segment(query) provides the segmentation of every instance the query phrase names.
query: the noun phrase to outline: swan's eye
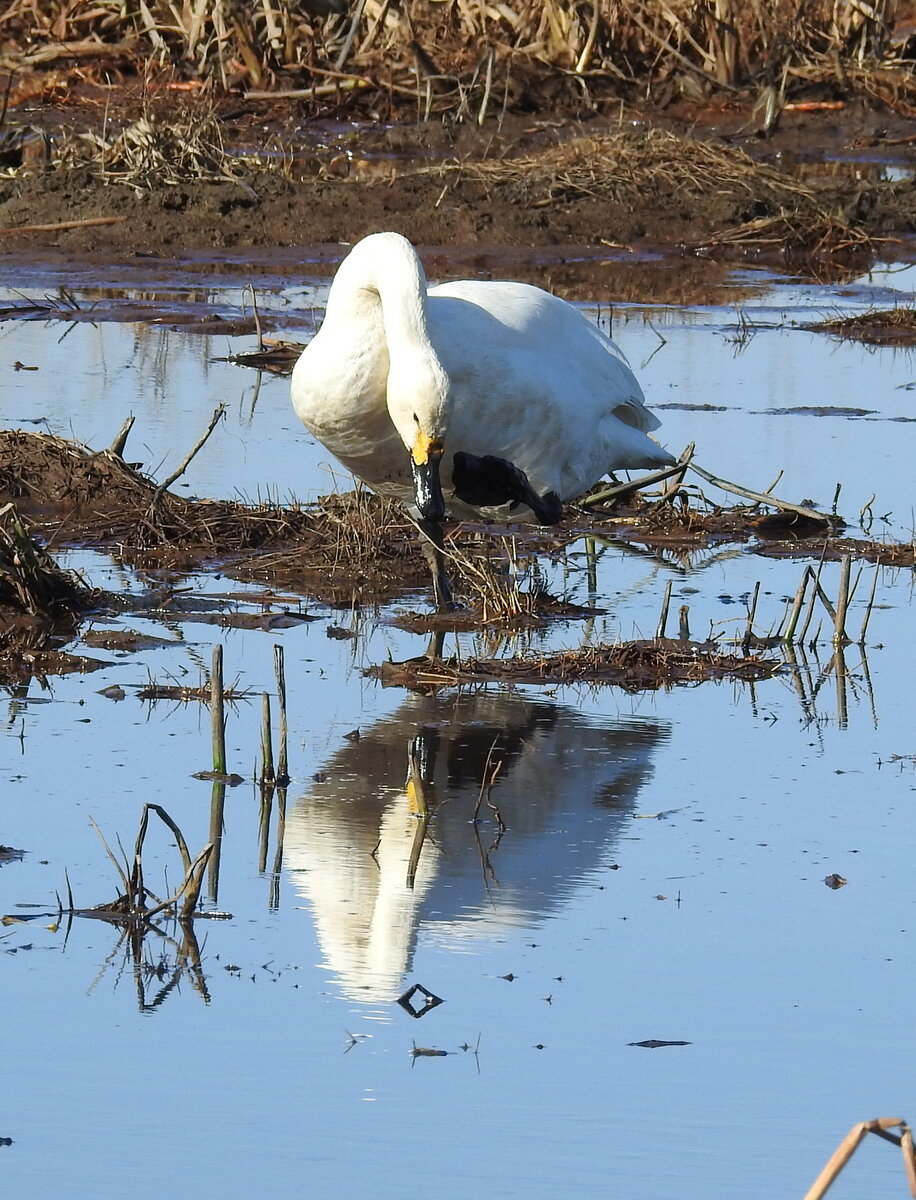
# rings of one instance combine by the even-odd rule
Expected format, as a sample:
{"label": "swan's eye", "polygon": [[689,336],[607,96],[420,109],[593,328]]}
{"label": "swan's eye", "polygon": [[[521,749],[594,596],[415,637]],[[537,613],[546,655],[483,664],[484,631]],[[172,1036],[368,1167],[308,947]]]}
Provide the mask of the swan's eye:
{"label": "swan's eye", "polygon": [[414,412],[413,417],[413,418],[418,427],[420,423],[418,415]]}

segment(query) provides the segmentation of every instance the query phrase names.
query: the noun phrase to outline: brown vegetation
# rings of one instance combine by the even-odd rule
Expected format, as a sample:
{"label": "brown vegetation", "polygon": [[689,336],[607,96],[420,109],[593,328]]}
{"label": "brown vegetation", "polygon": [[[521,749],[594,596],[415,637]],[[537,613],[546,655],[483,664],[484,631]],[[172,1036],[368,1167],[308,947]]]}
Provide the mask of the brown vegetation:
{"label": "brown vegetation", "polygon": [[877,345],[911,345],[916,343],[916,309],[905,305],[889,310],[871,310],[851,316],[836,317],[803,326],[810,330],[830,333],[835,336]]}
{"label": "brown vegetation", "polygon": [[834,95],[859,88],[886,101],[912,106],[916,99],[906,21],[912,6],[892,0],[856,5],[830,0],[780,0],[767,4],[746,4],[738,0],[595,0],[515,0],[497,5],[469,0],[300,0],[266,0],[250,6],[208,0],[176,7],[165,0],[10,0],[0,21],[1,66],[18,70],[70,67],[109,81],[151,60],[173,71],[179,84],[211,83],[218,88],[294,90],[315,108],[358,106],[385,115],[407,105],[425,115],[442,113],[480,120],[489,112],[565,107],[587,111],[608,98],[637,96],[656,102],[752,87],[776,113],[786,97],[815,85]]}
{"label": "brown vegetation", "polygon": [[753,655],[724,653],[713,643],[701,643],[685,640],[659,638],[655,639],[595,646],[552,654],[528,654],[511,658],[431,660],[423,657],[398,663],[388,662],[370,671],[387,684],[426,691],[468,683],[501,682],[536,684],[580,682],[610,683],[632,692],[728,678],[750,681],[770,678],[782,668],[781,661]]}

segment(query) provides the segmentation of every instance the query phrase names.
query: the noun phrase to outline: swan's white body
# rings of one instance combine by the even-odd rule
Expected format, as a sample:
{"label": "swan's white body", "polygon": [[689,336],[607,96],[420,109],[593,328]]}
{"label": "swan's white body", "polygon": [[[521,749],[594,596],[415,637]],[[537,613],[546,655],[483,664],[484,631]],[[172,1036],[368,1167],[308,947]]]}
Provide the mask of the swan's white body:
{"label": "swan's white body", "polygon": [[[617,346],[570,304],[536,287],[516,282],[457,281],[429,288],[415,248],[400,235],[382,232],[359,241],[341,264],[332,283],[323,324],[297,362],[292,379],[292,404],[303,423],[352,473],[378,491],[412,502],[411,453],[419,433],[444,446],[440,475],[447,505],[459,514],[468,509],[451,497],[451,460],[456,451],[504,459],[521,469],[538,495],[552,492],[563,501],[577,498],[609,471],[671,464],[675,460],[647,434],[660,424],[645,406],[643,392]],[[531,515],[527,508],[477,508],[488,516],[525,519]]]}

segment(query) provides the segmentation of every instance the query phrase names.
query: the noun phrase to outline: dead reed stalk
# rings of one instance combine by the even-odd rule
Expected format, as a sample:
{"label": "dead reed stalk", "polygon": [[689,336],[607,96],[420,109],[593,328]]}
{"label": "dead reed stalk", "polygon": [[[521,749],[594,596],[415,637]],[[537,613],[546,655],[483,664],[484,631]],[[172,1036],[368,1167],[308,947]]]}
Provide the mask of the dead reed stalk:
{"label": "dead reed stalk", "polygon": [[431,4],[422,0],[357,0],[346,17],[342,0],[267,0],[250,6],[203,0],[181,6],[157,0],[131,0],[115,7],[95,0],[8,0],[0,20],[3,66],[33,69],[70,67],[101,77],[128,66],[169,77],[177,87],[294,93],[313,105],[344,109],[361,102],[381,112],[410,104],[424,117],[446,113],[480,122],[507,105],[588,109],[621,95],[658,100],[684,95],[691,99],[747,88],[776,96],[776,119],[788,97],[814,82],[841,91],[855,90],[912,106],[916,87],[902,66],[906,39],[894,38],[895,0],[840,5],[833,0],[775,0],[767,4],[720,0],[631,0],[625,5],[613,0],[513,0],[512,4],[486,5],[459,0]]}

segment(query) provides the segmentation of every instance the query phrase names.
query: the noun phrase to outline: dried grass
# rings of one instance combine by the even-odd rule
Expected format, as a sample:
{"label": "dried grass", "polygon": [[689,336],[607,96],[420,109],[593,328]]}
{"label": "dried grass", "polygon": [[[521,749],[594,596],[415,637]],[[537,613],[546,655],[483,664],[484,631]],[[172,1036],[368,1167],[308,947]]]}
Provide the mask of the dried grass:
{"label": "dried grass", "polygon": [[66,169],[85,169],[106,182],[127,184],[139,192],[157,187],[172,186],[191,180],[217,182],[236,181],[233,160],[227,155],[222,142],[221,128],[212,107],[198,107],[174,113],[166,120],[158,119],[151,111],[116,134],[108,135],[91,130],[62,136],[56,149],[56,163]]}
{"label": "dried grass", "polygon": [[852,4],[839,0],[776,0],[768,4],[726,0],[605,0],[590,5],[573,0],[520,0],[491,4],[468,0],[368,0],[352,7],[353,17],[328,12],[338,6],[325,0],[259,0],[249,5],[200,0],[180,6],[161,0],[12,0],[0,18],[0,41],[7,46],[0,67],[38,67],[64,63],[99,74],[152,60],[190,83],[206,80],[223,89],[297,88],[317,104],[350,105],[357,96],[379,111],[407,102],[425,114],[442,111],[479,120],[507,105],[523,109],[561,104],[589,108],[602,98],[618,95],[654,99],[748,87],[785,92],[812,85],[869,91],[915,103],[916,89],[899,69],[905,45],[894,38],[894,0]]}
{"label": "dried grass", "polygon": [[749,201],[761,201],[775,207],[812,205],[815,194],[808,186],[776,168],[758,162],[739,149],[658,129],[575,137],[530,157],[486,161],[455,167],[487,183],[501,187],[506,197],[533,208],[588,197],[612,201],[630,201],[635,194],[662,193],[674,199],[681,197],[695,199],[727,192],[744,193]]}
{"label": "dried grass", "polygon": [[73,573],[63,570],[33,536],[10,502],[0,508],[0,607],[30,617],[41,617],[53,620],[68,619],[87,608],[93,593]]}
{"label": "dried grass", "polygon": [[836,197],[820,197],[817,190],[785,172],[755,160],[739,148],[658,129],[572,138],[535,156],[464,164],[453,168],[502,191],[505,198],[528,207],[545,207],[589,198],[628,205],[658,197],[673,207],[681,202],[693,208],[705,201],[718,205],[727,197],[734,209],[761,212],[759,216],[712,235],[701,244],[704,251],[720,245],[772,247],[788,253],[837,254],[871,246],[867,233],[829,205]]}
{"label": "dried grass", "polygon": [[899,345],[910,345],[916,343],[916,308],[902,306],[889,310],[871,310],[851,316],[833,318],[803,326],[810,330],[830,333],[840,337],[876,345],[894,344]]}
{"label": "dried grass", "polygon": [[445,660],[415,659],[400,663],[386,663],[371,670],[387,684],[423,689],[493,681],[534,684],[585,682],[611,684],[633,692],[713,680],[734,679],[752,681],[770,678],[782,668],[781,661],[753,655],[735,655],[723,653],[712,644],[661,638],[657,639],[595,646],[548,655],[528,654],[512,658]]}
{"label": "dried grass", "polygon": [[0,495],[39,507],[51,504],[67,507],[69,516],[55,530],[59,544],[77,539],[83,544],[120,545],[125,556],[153,549],[208,548],[214,556],[231,550],[244,551],[294,539],[308,533],[312,519],[304,509],[267,504],[249,506],[235,501],[193,501],[162,490],[155,482],[109,451],[93,452],[79,444],[49,435],[0,430]]}

